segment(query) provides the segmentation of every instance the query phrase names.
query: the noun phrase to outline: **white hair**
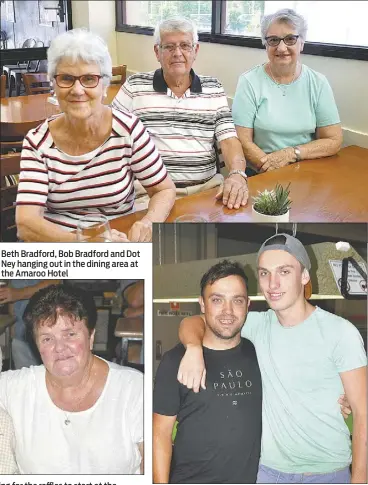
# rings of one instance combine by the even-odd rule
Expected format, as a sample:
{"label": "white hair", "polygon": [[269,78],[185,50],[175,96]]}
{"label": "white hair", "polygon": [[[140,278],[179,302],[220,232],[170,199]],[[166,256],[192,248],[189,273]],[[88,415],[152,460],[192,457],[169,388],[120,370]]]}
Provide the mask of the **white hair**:
{"label": "white hair", "polygon": [[267,44],[265,38],[270,26],[274,22],[287,23],[291,25],[297,32],[303,42],[306,40],[307,28],[307,23],[305,18],[291,9],[281,9],[274,13],[263,17],[261,23],[261,36],[263,45]]}
{"label": "white hair", "polygon": [[196,25],[189,19],[182,17],[173,17],[168,19],[160,21],[156,26],[154,33],[154,39],[155,45],[160,45],[161,41],[161,37],[163,33],[171,33],[176,32],[187,33],[191,33],[193,40],[193,44],[198,44],[198,31]]}
{"label": "white hair", "polygon": [[88,63],[95,63],[99,66],[101,75],[103,75],[102,82],[105,86],[109,85],[112,75],[112,60],[105,41],[97,35],[85,29],[79,28],[64,32],[53,39],[47,52],[48,64],[48,76],[51,81],[56,74],[58,63],[64,59],[70,60],[74,63],[81,61]]}

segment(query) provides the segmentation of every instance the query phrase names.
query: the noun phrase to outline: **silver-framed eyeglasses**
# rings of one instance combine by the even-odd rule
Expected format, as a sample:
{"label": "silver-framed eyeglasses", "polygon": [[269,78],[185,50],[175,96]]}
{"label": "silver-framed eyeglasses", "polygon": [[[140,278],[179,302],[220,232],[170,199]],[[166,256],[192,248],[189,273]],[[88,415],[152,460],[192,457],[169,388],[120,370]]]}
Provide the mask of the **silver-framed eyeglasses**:
{"label": "silver-framed eyeglasses", "polygon": [[94,88],[98,85],[101,78],[105,77],[104,75],[90,74],[86,74],[79,76],[75,76],[68,74],[56,74],[54,78],[58,86],[62,88],[71,88],[75,83],[77,79],[83,87],[88,88]]}
{"label": "silver-framed eyeglasses", "polygon": [[191,52],[194,47],[194,43],[182,42],[179,44],[161,44],[160,47],[163,52],[171,53],[175,52],[178,47],[182,52]]}
{"label": "silver-framed eyeglasses", "polygon": [[269,36],[265,37],[265,39],[268,45],[272,47],[275,47],[279,45],[281,41],[283,41],[285,45],[290,46],[295,45],[297,41],[300,36],[298,35],[297,35],[290,34],[282,38],[275,36]]}

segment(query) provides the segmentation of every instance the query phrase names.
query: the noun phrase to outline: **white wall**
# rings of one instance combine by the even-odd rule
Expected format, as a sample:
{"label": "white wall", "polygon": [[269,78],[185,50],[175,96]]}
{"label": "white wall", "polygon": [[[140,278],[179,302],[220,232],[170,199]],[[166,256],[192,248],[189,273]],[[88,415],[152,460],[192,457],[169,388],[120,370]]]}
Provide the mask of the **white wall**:
{"label": "white wall", "polygon": [[[339,110],[344,130],[344,141],[346,145],[356,144],[368,148],[368,62],[324,57],[319,56],[303,55],[303,63],[327,76],[332,87]],[[265,62],[267,58],[265,51],[259,49],[217,44],[202,43],[195,65],[195,70],[199,73],[219,77],[229,97],[234,95],[238,78],[240,74],[258,64]],[[149,71],[155,69],[159,66],[153,52],[153,36],[117,32],[117,59],[119,64],[127,64],[129,72]]]}

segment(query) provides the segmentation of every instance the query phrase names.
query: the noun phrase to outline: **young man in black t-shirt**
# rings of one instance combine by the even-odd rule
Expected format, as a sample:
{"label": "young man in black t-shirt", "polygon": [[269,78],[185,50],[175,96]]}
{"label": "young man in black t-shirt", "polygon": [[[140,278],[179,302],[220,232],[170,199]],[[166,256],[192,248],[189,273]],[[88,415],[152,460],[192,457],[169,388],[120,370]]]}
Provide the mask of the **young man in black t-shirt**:
{"label": "young man in black t-shirt", "polygon": [[[197,394],[177,381],[177,374],[180,362],[186,349],[180,344],[164,355],[157,372],[154,391],[153,444],[153,463],[154,483],[255,483],[260,453],[262,398],[261,376],[253,344],[249,340],[240,338],[240,332],[247,315],[249,301],[247,291],[247,278],[240,265],[225,260],[215,265],[202,277],[200,304],[206,320],[206,328],[203,343],[207,386]],[[178,422],[176,436],[173,445],[172,434],[176,420]]]}

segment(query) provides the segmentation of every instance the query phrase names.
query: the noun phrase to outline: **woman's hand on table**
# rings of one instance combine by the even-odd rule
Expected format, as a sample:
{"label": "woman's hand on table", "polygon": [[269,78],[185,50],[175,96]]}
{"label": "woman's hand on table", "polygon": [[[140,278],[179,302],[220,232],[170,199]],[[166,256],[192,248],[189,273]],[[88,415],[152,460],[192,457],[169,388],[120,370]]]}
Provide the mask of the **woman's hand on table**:
{"label": "woman's hand on table", "polygon": [[152,221],[146,218],[142,218],[141,220],[134,223],[131,228],[128,234],[128,240],[131,242],[151,242],[152,238]]}
{"label": "woman's hand on table", "polygon": [[295,153],[293,147],[288,147],[281,150],[268,154],[260,160],[261,164],[259,168],[259,172],[265,172],[281,168],[295,161],[296,159]]}
{"label": "woman's hand on table", "polygon": [[112,229],[111,232],[111,242],[128,242],[130,241],[125,233],[120,232],[115,229]]}

